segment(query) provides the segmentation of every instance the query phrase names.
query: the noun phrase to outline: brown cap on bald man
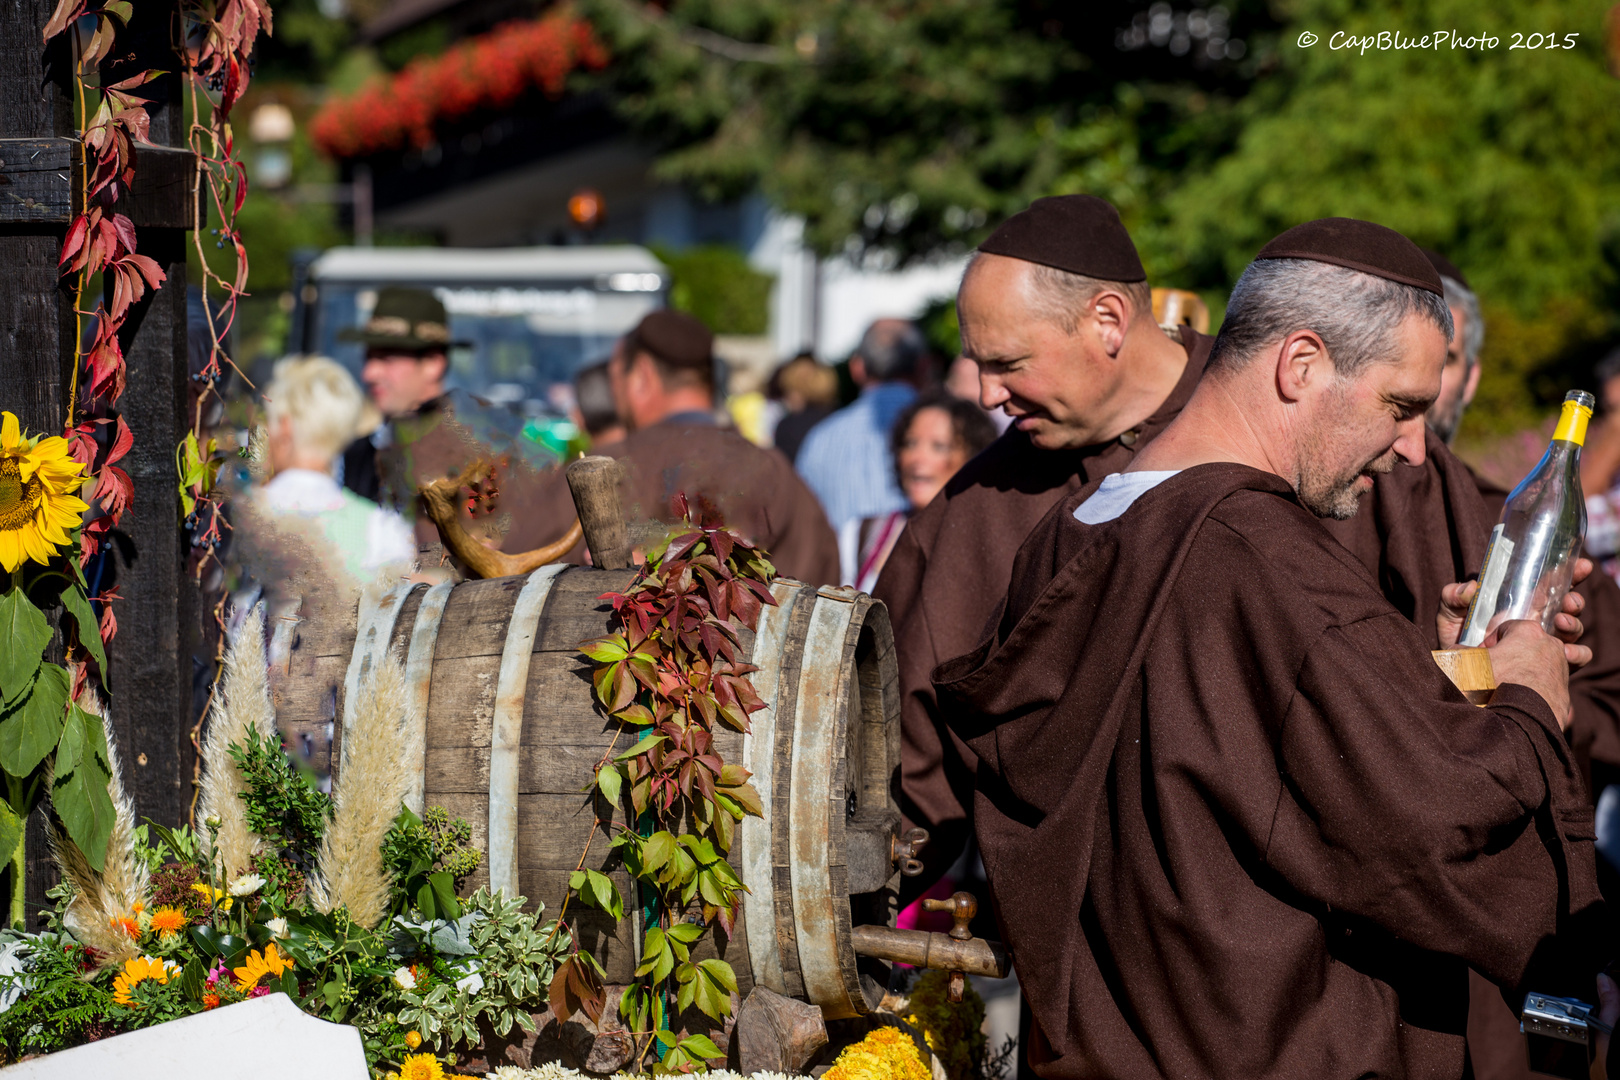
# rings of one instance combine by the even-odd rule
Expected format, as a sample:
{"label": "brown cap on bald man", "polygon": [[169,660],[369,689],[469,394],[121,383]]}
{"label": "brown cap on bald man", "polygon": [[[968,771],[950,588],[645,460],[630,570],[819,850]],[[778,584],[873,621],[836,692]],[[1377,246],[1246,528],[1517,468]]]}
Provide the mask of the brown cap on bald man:
{"label": "brown cap on bald man", "polygon": [[1026,209],[1008,218],[978,247],[979,252],[1010,257],[1093,278],[1126,283],[1146,281],[1146,275],[1134,245],[1115,208],[1105,200],[1091,195],[1067,195],[1037,199]]}

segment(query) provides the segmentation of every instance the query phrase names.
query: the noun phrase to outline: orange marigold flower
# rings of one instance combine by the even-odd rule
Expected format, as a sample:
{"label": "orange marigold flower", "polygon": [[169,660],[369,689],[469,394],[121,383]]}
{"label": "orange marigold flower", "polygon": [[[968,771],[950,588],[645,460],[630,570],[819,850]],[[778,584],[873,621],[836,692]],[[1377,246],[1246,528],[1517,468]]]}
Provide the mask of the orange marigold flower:
{"label": "orange marigold flower", "polygon": [[187,926],[189,920],[181,909],[170,907],[162,907],[154,911],[151,917],[151,929],[161,933],[162,937],[166,939],[172,937]]}
{"label": "orange marigold flower", "polygon": [[406,1057],[402,1062],[399,1072],[400,1080],[444,1080],[445,1075],[440,1064],[431,1054],[417,1054]]}
{"label": "orange marigold flower", "polygon": [[422,1037],[419,1032],[413,1030],[406,1033],[404,1037],[407,1048],[413,1051],[419,1048],[422,1042]]}
{"label": "orange marigold flower", "polygon": [[221,1003],[219,995],[212,993],[205,993],[202,997],[202,1001],[205,1011],[211,1010],[218,1007]]}

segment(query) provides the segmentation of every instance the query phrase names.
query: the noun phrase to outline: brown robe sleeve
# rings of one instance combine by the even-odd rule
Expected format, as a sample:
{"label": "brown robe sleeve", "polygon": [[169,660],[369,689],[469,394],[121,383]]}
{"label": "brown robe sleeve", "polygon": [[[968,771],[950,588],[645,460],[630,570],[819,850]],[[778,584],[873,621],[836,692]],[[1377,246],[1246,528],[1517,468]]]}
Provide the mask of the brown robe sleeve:
{"label": "brown robe sleeve", "polygon": [[[1574,911],[1600,902],[1590,873],[1570,875],[1569,867],[1591,862],[1592,814],[1563,734],[1539,694],[1511,683],[1498,689],[1489,708],[1466,714],[1454,706],[1413,707],[1412,687],[1436,681],[1418,666],[1428,659],[1414,648],[1410,631],[1394,613],[1327,630],[1308,651],[1279,739],[1278,756],[1287,781],[1265,847],[1265,860],[1301,893],[1343,915],[1366,920],[1418,948],[1458,957],[1500,985],[1515,987],[1559,925],[1560,899],[1568,893]],[[1556,839],[1551,849],[1536,834],[1533,818],[1543,818],[1542,836]],[[1355,702],[1354,720],[1343,714],[1347,702]]]}

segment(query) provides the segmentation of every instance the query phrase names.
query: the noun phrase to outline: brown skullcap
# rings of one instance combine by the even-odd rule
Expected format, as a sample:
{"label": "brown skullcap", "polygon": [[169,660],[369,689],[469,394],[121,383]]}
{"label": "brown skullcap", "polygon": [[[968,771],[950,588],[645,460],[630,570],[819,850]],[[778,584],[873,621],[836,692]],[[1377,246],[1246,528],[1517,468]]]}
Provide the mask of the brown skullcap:
{"label": "brown skullcap", "polygon": [[1443,295],[1443,285],[1433,265],[1416,244],[1396,231],[1370,222],[1346,218],[1324,218],[1296,226],[1282,233],[1262,248],[1256,259],[1298,258],[1330,263]]}
{"label": "brown skullcap", "polygon": [[1029,207],[1005,220],[977,249],[982,252],[1019,259],[1093,278],[1124,283],[1146,281],[1146,275],[1133,242],[1113,205],[1092,195],[1067,195],[1036,199]]}
{"label": "brown skullcap", "polygon": [[1466,278],[1458,268],[1448,259],[1438,252],[1428,248],[1422,248],[1423,253],[1429,260],[1434,269],[1443,277],[1451,279],[1455,282],[1472,291],[1471,287]]}
{"label": "brown skullcap", "polygon": [[647,351],[668,367],[708,372],[712,365],[713,335],[701,321],[689,314],[662,308],[645,316],[631,334],[632,353],[637,350]]}

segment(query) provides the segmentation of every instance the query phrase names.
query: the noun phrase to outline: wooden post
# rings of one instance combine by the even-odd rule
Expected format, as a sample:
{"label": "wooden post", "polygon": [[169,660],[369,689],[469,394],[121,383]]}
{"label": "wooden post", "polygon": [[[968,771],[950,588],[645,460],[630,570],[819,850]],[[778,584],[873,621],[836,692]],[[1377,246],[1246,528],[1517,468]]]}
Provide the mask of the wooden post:
{"label": "wooden post", "polygon": [[[197,606],[186,570],[187,545],[180,524],[174,450],[187,428],[186,289],[185,235],[190,223],[191,155],[175,148],[184,142],[179,75],[171,74],[149,85],[152,146],[138,146],[134,189],[117,207],[136,223],[140,252],[156,259],[169,277],[131,312],[121,340],[128,365],[128,390],[118,404],[134,435],[134,448],[120,464],[135,482],[134,503],[120,525],[135,555],[121,582],[120,631],[109,652],[112,713],[138,814],[172,825],[183,820],[190,800],[191,640],[198,626]],[[73,126],[71,58],[64,35],[46,46],[40,36],[54,9],[54,0],[5,0],[0,12],[0,407],[13,411],[28,430],[57,434],[63,429],[76,332],[71,292],[58,279],[57,261],[66,227],[78,213],[82,155]],[[173,2],[139,5],[104,73],[112,82],[149,67],[174,72],[179,65],[169,45]],[[28,904],[41,905],[54,873],[45,843],[42,816],[36,814],[28,833]]]}
{"label": "wooden post", "polygon": [[[58,287],[57,263],[67,219],[36,213],[27,194],[13,199],[14,177],[46,155],[29,142],[71,135],[70,58],[60,42],[47,54],[40,35],[54,8],[53,0],[7,0],[0,16],[0,180],[0,251],[0,407],[15,413],[26,430],[56,434],[63,428],[66,385],[73,357],[74,319],[70,294]],[[27,877],[25,899],[31,911],[46,902],[45,891],[56,880],[46,841],[44,810],[31,816],[26,833]],[[64,197],[72,190],[75,173],[70,164],[59,187]],[[52,659],[60,659],[60,637],[51,643]]]}
{"label": "wooden post", "polygon": [[[202,650],[202,607],[188,571],[190,544],[183,526],[174,451],[190,429],[192,401],[187,350],[187,242],[192,213],[191,191],[194,161],[186,150],[180,76],[172,73],[142,88],[152,100],[149,145],[137,147],[135,181],[120,207],[136,225],[139,251],[155,259],[168,275],[164,285],[132,308],[120,336],[128,369],[128,389],[118,405],[135,438],[130,454],[120,464],[134,481],[134,499],[120,526],[131,542],[133,559],[120,565],[119,631],[110,646],[112,713],[126,775],[139,815],[173,826],[187,821],[192,794],[193,655]],[[176,6],[169,2],[136,4],[133,18],[114,51],[120,59],[104,64],[104,80],[115,81],[152,68],[174,73],[179,65],[170,41]]]}

